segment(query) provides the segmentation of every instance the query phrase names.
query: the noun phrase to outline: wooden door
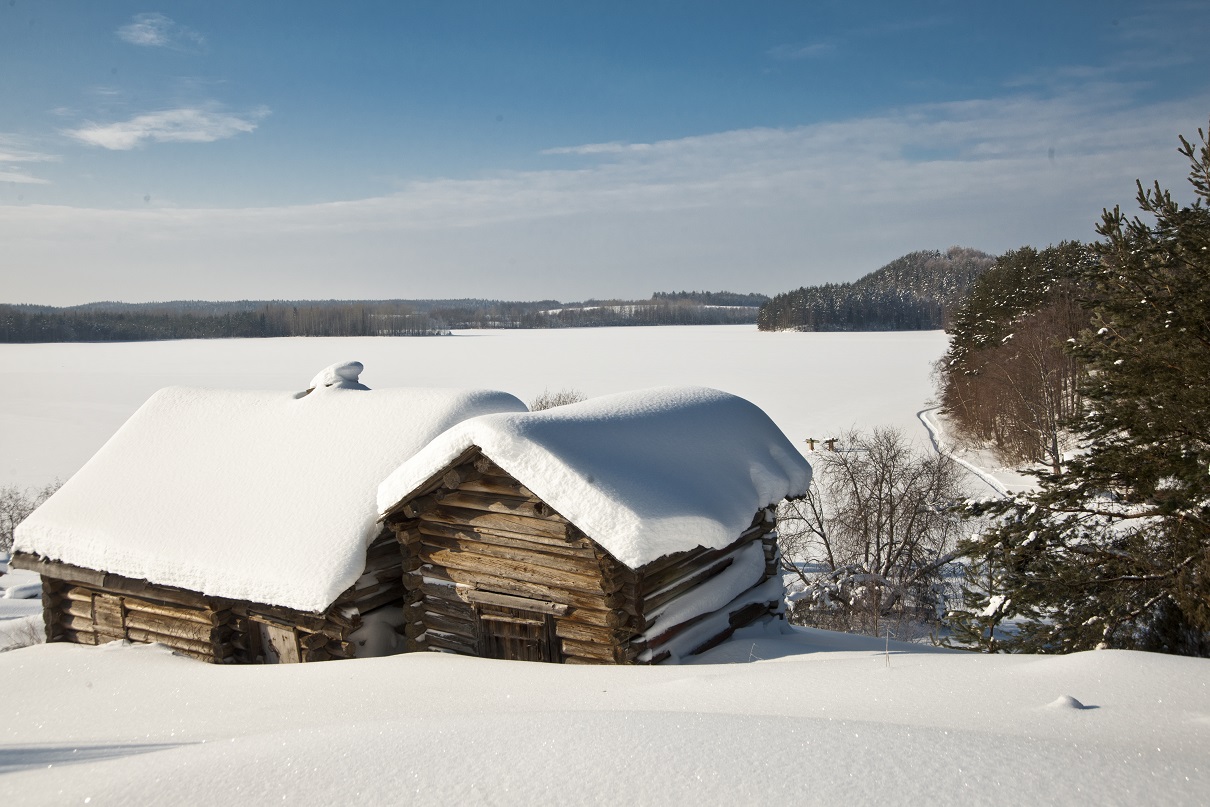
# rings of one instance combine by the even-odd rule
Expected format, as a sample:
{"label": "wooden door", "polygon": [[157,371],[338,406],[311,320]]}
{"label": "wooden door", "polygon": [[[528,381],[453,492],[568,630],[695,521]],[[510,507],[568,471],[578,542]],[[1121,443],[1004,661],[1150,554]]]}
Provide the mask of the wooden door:
{"label": "wooden door", "polygon": [[559,662],[563,661],[552,615],[519,609],[492,605],[479,605],[477,609],[480,621],[480,656],[488,658],[527,661]]}
{"label": "wooden door", "polygon": [[295,630],[263,622],[255,621],[251,623],[258,629],[260,648],[264,663],[297,663],[301,660],[297,635]]}

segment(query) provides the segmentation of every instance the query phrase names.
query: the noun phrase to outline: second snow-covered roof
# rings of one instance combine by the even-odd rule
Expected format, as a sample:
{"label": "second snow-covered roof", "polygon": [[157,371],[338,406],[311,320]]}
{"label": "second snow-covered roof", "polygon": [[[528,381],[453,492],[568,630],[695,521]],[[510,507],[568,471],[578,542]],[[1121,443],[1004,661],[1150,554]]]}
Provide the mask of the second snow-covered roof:
{"label": "second snow-covered roof", "polygon": [[301,397],[289,392],[215,390],[173,387],[155,393],[73,478],[17,528],[16,549],[72,564],[228,598],[280,605],[308,611],[322,611],[362,574],[368,543],[377,535],[375,491],[386,475],[442,432],[466,418],[492,412],[525,411],[524,403],[508,393],[479,390],[403,389],[360,390],[342,377]]}
{"label": "second snow-covered roof", "polygon": [[786,497],[804,494],[812,473],[809,465],[762,409],[736,395],[701,387],[671,387],[605,396],[538,412],[495,414],[470,419],[450,429],[400,467],[379,487],[379,512],[387,512],[473,445],[624,564],[635,569],[662,556],[702,546],[718,549],[732,542],[750,525],[755,512]]}

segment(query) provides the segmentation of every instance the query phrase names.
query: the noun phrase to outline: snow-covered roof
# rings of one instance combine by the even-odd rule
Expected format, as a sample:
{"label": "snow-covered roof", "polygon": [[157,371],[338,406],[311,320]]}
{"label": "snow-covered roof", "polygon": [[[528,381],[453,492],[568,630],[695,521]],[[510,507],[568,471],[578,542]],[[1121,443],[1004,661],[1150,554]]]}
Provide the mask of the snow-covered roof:
{"label": "snow-covered roof", "polygon": [[174,387],[156,392],[82,468],[16,530],[15,548],[63,562],[227,598],[274,604],[309,611],[322,611],[363,573],[367,545],[378,533],[375,493],[380,481],[444,430],[467,418],[492,412],[525,411],[524,403],[508,393],[482,390],[410,389],[369,390],[358,383],[351,364],[329,367],[331,377],[304,397],[293,392],[220,390]]}
{"label": "snow-covered roof", "polygon": [[537,412],[495,414],[469,419],[450,429],[396,470],[379,488],[378,507],[384,514],[471,447],[476,447],[626,566],[637,568],[665,555],[701,546],[718,549],[734,541],[751,523],[755,512],[784,498],[804,494],[812,475],[809,464],[761,409],[738,396],[703,387],[668,387],[606,396]]}

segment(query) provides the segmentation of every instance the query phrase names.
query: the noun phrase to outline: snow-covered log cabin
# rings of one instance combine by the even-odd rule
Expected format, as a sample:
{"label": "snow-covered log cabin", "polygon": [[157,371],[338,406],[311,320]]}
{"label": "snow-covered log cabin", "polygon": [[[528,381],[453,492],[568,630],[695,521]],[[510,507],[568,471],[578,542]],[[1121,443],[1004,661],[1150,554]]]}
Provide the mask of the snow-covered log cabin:
{"label": "snow-covered log cabin", "polygon": [[811,467],[764,412],[746,400],[709,388],[661,388],[608,396],[538,412],[494,414],[468,419],[436,439],[383,482],[378,494],[384,522],[395,529],[405,556],[406,628],[409,650],[442,650],[473,656],[571,663],[660,663],[709,649],[752,620],[781,611],[783,596],[772,510],[779,501],[805,493]]}
{"label": "snow-covered log cabin", "polygon": [[119,639],[164,643],[179,652],[208,662],[309,661],[393,652],[403,602],[401,559],[395,537],[378,522],[375,495],[379,482],[431,440],[463,419],[488,413],[525,411],[524,403],[504,392],[430,389],[369,389],[359,382],[361,363],[351,362],[322,370],[306,393],[169,388],[155,393],[75,475],[16,529],[13,565],[41,573],[47,640],[97,644]]}

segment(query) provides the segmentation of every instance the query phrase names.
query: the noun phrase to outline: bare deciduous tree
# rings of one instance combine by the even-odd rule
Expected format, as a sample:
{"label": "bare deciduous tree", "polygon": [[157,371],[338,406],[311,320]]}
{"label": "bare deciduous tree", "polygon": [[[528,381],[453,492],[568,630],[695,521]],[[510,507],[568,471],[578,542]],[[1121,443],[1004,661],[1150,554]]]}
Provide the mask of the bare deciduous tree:
{"label": "bare deciduous tree", "polygon": [[38,489],[30,488],[23,490],[14,485],[0,487],[0,552],[6,552],[12,549],[15,528],[31,513],[62,485],[60,479]]}
{"label": "bare deciduous tree", "polygon": [[959,470],[947,456],[918,454],[899,430],[878,427],[869,433],[851,432],[839,439],[839,451],[816,454],[815,479],[805,499],[783,505],[778,524],[784,568],[798,578],[791,588],[792,621],[817,627],[878,635],[885,626],[902,637],[912,633],[912,626],[934,627],[944,610],[944,569],[952,560],[961,520],[951,507],[963,498]]}

